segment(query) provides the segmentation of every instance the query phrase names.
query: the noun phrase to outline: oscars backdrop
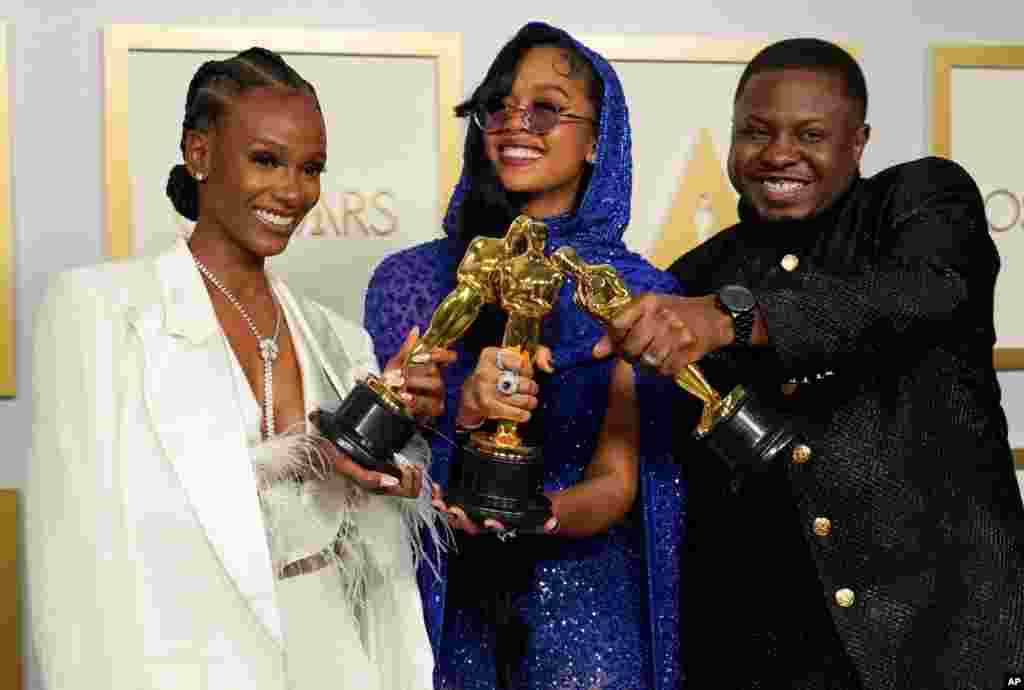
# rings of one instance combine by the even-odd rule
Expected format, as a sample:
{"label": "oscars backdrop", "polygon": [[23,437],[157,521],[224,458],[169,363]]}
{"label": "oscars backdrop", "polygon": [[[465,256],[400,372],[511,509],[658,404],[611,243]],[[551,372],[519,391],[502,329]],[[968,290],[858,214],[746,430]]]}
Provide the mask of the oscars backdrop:
{"label": "oscars backdrop", "polygon": [[186,90],[193,74],[204,60],[225,58],[256,44],[278,52],[316,88],[328,129],[328,158],[320,202],[301,225],[285,253],[271,260],[270,268],[287,279],[293,287],[361,323],[365,288],[372,270],[383,256],[403,247],[439,236],[443,207],[458,176],[462,131],[451,111],[461,94],[461,37],[457,34],[344,32],[268,29],[229,29],[118,25],[107,28],[105,39],[106,138],[109,251],[113,258],[160,252],[179,234],[189,233],[191,224],[176,213],[164,192],[168,171],[181,160],[179,145]]}
{"label": "oscars backdrop", "polygon": [[[932,47],[931,122],[932,153],[955,160],[964,166],[977,182],[985,199],[989,230],[1000,254],[1001,270],[997,279],[995,301],[996,348],[993,356],[998,369],[1024,369],[1024,313],[1020,308],[1020,297],[1024,292],[1024,177],[1017,166],[1024,156],[1024,143],[1019,135],[1021,115],[1024,110],[1024,46],[966,45],[938,45]],[[1024,448],[1015,451],[1017,470],[1024,470]]]}
{"label": "oscars backdrop", "polygon": [[999,250],[1002,266],[996,286],[995,317],[997,336],[995,360],[999,369],[1024,369],[1024,316],[1020,308],[1020,295],[1024,294],[1024,179],[1018,166],[1024,155],[1024,142],[1019,135],[1021,115],[1024,110],[1024,46],[942,45],[932,47],[932,152],[953,159],[964,166],[977,182],[985,199],[990,232]]}

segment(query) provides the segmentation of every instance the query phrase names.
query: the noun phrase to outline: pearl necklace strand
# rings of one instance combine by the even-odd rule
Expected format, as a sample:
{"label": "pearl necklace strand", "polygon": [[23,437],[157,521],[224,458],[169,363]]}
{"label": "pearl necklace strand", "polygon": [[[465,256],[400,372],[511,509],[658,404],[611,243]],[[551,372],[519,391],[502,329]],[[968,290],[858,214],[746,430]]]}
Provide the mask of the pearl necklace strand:
{"label": "pearl necklace strand", "polygon": [[240,313],[257,341],[264,370],[264,392],[263,413],[266,431],[265,438],[269,438],[275,436],[275,425],[273,407],[273,379],[272,366],[279,353],[279,347],[278,342],[282,317],[281,310],[272,294],[272,299],[276,312],[276,320],[274,333],[272,337],[263,337],[259,332],[250,316],[233,293],[197,258],[193,255],[193,260],[203,276],[213,284]]}

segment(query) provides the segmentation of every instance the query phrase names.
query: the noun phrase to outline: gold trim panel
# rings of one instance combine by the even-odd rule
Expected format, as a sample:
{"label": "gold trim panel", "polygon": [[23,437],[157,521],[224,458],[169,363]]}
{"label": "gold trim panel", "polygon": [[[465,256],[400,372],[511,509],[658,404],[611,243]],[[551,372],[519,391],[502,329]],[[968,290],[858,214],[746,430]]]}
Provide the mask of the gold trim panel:
{"label": "gold trim panel", "polygon": [[0,489],[0,650],[5,661],[0,661],[0,690],[19,690],[22,686],[22,667],[19,620],[19,593],[17,553],[17,491],[13,489]]}
{"label": "gold trim panel", "polygon": [[[936,155],[952,159],[952,96],[951,92],[952,70],[956,67],[1024,68],[1024,45],[940,44],[931,46],[931,110],[930,114],[931,152]],[[1024,369],[1024,348],[995,348],[993,352],[995,368],[999,370]]]}

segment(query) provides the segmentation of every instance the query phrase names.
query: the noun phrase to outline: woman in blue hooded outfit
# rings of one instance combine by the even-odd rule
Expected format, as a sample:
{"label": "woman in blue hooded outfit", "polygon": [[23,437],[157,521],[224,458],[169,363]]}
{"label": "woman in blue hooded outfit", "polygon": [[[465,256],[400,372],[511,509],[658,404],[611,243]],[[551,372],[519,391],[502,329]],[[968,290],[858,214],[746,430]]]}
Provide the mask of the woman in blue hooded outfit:
{"label": "woman in blue hooded outfit", "polygon": [[[441,689],[470,690],[512,687],[559,690],[601,688],[668,690],[678,686],[678,550],[682,529],[683,493],[676,467],[663,458],[646,457],[639,446],[649,414],[643,413],[661,382],[622,363],[593,361],[590,351],[604,329],[573,303],[569,280],[543,324],[542,342],[551,349],[553,371],[522,372],[518,401],[504,400],[506,414],[531,421],[521,428],[525,437],[544,448],[545,488],[560,527],[545,535],[522,535],[512,541],[464,534],[442,564],[441,577],[421,573],[427,622],[437,659],[435,683]],[[626,248],[621,238],[630,218],[631,142],[627,108],[621,85],[609,63],[559,29],[531,22],[505,45],[472,97],[456,109],[456,115],[473,117],[466,136],[463,174],[451,200],[444,224],[448,236],[389,256],[373,274],[366,298],[366,324],[382,362],[398,351],[410,327],[425,328],[437,306],[456,285],[456,270],[471,239],[482,235],[500,237],[520,212],[548,225],[547,253],[570,244],[586,262],[614,265],[634,291],[673,292],[675,281]],[[464,337],[453,346],[459,359],[444,371],[448,401],[434,441],[433,477],[447,486],[457,425],[468,426],[495,409],[496,344],[500,342],[505,314],[487,306]]]}

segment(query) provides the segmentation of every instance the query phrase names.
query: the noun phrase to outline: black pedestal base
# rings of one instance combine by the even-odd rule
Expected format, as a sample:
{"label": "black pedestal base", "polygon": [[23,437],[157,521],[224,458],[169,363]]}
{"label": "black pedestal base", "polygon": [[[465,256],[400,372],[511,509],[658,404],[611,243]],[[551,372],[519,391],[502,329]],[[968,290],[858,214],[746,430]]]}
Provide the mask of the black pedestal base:
{"label": "black pedestal base", "polygon": [[784,451],[801,442],[789,420],[777,411],[764,405],[754,394],[739,389],[730,394],[738,400],[731,413],[717,420],[704,438],[710,449],[730,466],[743,465],[760,465],[773,462]]}
{"label": "black pedestal base", "polygon": [[318,410],[311,414],[311,420],[323,435],[332,441],[354,461],[365,468],[390,475],[401,480],[402,474],[395,461],[394,453],[406,445],[416,430],[416,423],[412,418],[394,410],[392,406],[366,384],[360,382],[346,398],[335,412],[329,413]]}
{"label": "black pedestal base", "polygon": [[507,528],[526,533],[541,533],[545,522],[552,516],[550,500],[542,493],[543,460],[539,448],[534,448],[514,459],[499,456],[467,444],[458,448],[453,466],[453,475],[446,501],[462,508],[471,519],[481,524],[486,519],[498,520]]}

